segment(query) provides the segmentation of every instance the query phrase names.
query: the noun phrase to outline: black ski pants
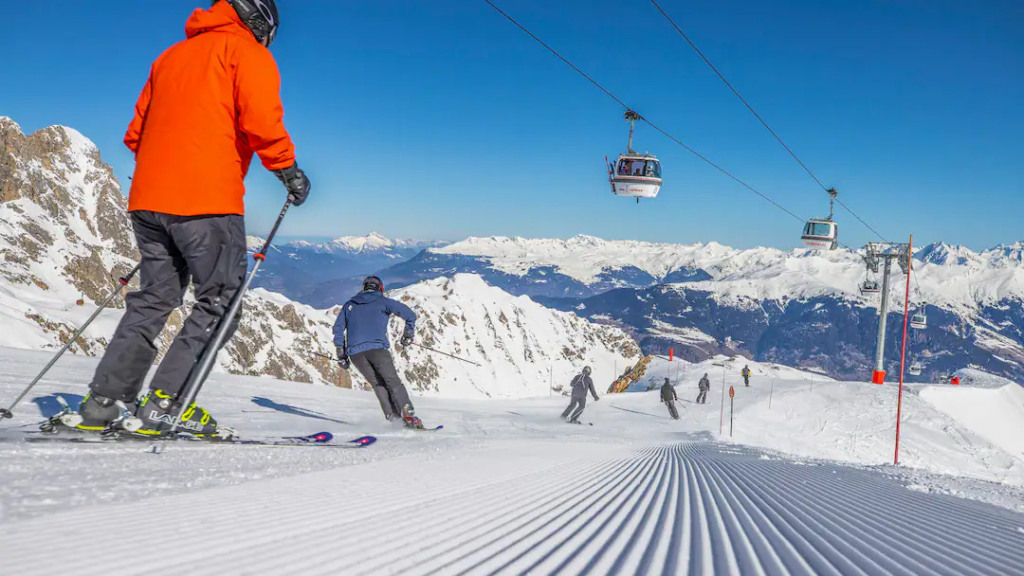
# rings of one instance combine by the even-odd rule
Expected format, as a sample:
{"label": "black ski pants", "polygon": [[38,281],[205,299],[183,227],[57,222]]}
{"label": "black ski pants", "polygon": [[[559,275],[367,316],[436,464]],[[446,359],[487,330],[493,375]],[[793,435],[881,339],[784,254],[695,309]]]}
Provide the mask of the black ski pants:
{"label": "black ski pants", "polygon": [[[190,281],[193,285],[196,302],[160,364],[150,384],[151,389],[160,389],[174,397],[179,394],[242,284],[247,269],[244,218],[240,215],[180,216],[148,211],[133,211],[130,216],[141,257],[140,290],[127,295],[125,312],[99,364],[90,387],[97,394],[130,402],[135,400],[158,351],[155,343],[172,311],[183,304],[183,298]],[[237,314],[224,342],[232,335],[240,318]]]}
{"label": "black ski pants", "polygon": [[708,391],[706,390],[700,390],[698,396],[696,400],[697,403],[706,403],[706,398]]}
{"label": "black ski pants", "polygon": [[570,417],[570,422],[574,422],[578,420],[585,408],[587,401],[587,396],[581,397],[572,397],[569,405],[562,414],[562,418]]}
{"label": "black ski pants", "polygon": [[373,349],[353,355],[350,359],[352,363],[372,386],[386,417],[393,415],[402,416],[402,407],[407,404],[412,406],[408,392],[398,375],[390,352],[385,349]]}
{"label": "black ski pants", "polygon": [[666,404],[670,415],[674,420],[679,418],[677,407],[674,400],[671,399],[662,401]]}

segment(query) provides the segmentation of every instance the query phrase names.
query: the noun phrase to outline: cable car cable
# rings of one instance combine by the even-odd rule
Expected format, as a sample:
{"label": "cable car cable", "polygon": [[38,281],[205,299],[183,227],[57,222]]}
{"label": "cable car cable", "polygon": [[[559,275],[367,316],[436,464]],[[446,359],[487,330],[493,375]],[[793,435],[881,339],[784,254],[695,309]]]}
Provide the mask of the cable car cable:
{"label": "cable car cable", "polygon": [[627,110],[632,110],[629,106],[580,69],[550,46],[489,0],[484,0],[486,3],[537,42],[561,60],[567,65]]}
{"label": "cable car cable", "polygon": [[[756,111],[752,106],[735,88],[714,65],[707,57],[682,30],[659,4],[656,0],[651,0],[652,5],[657,9],[668,22],[743,104],[764,127],[821,188],[827,192],[829,188],[823,183]],[[871,226],[840,200],[835,198],[838,203],[879,238],[888,243],[886,239]]]}
{"label": "cable car cable", "polygon": [[[744,187],[793,217],[802,222],[805,220],[769,197],[751,186],[725,169],[687,145],[671,134],[653,123],[641,114],[640,119],[656,130],[694,155]],[[595,86],[617,103],[628,111],[633,109],[623,101],[575,65],[496,5],[490,0],[482,0],[538,43]]]}
{"label": "cable car cable", "polygon": [[690,39],[655,0],[650,0],[654,6],[677,32],[704,61],[708,66],[746,107],[792,157],[815,181],[824,190],[829,189],[822,182],[755,110],[694,43]]}

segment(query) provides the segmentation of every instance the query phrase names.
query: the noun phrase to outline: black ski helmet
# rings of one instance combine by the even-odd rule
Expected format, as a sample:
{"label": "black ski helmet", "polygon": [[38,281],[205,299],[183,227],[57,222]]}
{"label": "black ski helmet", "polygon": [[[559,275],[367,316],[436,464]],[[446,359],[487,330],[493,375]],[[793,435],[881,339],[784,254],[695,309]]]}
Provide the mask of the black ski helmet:
{"label": "black ski helmet", "polygon": [[583,373],[588,376],[591,374],[591,367],[589,366],[585,366],[583,369]]}
{"label": "black ski helmet", "polygon": [[264,46],[269,48],[275,38],[279,25],[279,18],[275,0],[226,0],[235,10],[242,21],[250,30],[258,41]]}
{"label": "black ski helmet", "polygon": [[384,285],[382,281],[379,277],[375,276],[370,276],[365,278],[363,282],[363,291],[373,291],[384,292]]}

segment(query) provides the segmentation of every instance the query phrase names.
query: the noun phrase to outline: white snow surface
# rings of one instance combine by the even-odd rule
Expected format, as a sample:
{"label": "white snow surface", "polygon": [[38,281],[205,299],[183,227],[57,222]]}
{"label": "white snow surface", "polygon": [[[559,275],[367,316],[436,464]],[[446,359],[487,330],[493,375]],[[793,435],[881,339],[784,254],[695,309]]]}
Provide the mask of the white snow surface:
{"label": "white snow surface", "polygon": [[[535,267],[552,266],[562,274],[591,285],[602,272],[634,266],[659,279],[680,268],[700,268],[713,278],[708,281],[677,283],[678,287],[709,291],[730,302],[837,295],[852,300],[875,303],[877,296],[862,296],[857,285],[867,277],[860,250],[819,251],[804,249],[783,250],[772,248],[735,249],[714,242],[689,245],[632,241],[611,241],[589,236],[579,235],[568,239],[533,239],[518,237],[474,237],[439,248],[430,248],[433,253],[486,258],[494,269],[510,274],[525,275]],[[1024,299],[1024,271],[1022,242],[976,253],[964,247],[934,244],[914,249],[916,277],[912,284],[911,302],[931,304],[963,312],[1008,298]],[[902,293],[905,278],[896,266],[891,290]],[[902,298],[893,298],[893,310],[902,309]]]}
{"label": "white snow surface", "polygon": [[[692,404],[697,385],[689,375],[679,387],[681,420],[671,421],[656,391],[605,395],[588,406],[579,427],[559,420],[565,399],[459,400],[414,395],[418,413],[428,425],[445,424],[440,432],[407,432],[383,420],[373,393],[215,373],[199,399],[219,420],[249,438],[331,431],[340,440],[371,433],[379,440],[369,448],[271,447],[176,443],[127,442],[93,445],[24,442],[25,432],[55,407],[52,394],[63,394],[73,402],[84,393],[96,359],[64,357],[0,428],[0,556],[16,574],[46,574],[73,561],[81,573],[131,574],[138,566],[81,553],[98,531],[138,518],[200,517],[208,531],[175,529],[173,540],[189,547],[193,560],[222,573],[288,572],[293,573],[518,573],[537,562],[532,573],[549,573],[565,561],[573,574],[595,569],[602,573],[677,573],[676,562],[702,573],[740,573],[743,569],[811,573],[817,556],[833,564],[845,548],[813,545],[786,561],[790,544],[774,543],[778,556],[748,555],[785,525],[801,531],[792,514],[810,514],[846,489],[870,482],[891,495],[890,505],[909,505],[954,495],[972,500],[933,501],[930,510],[954,510],[960,518],[985,513],[987,525],[1024,527],[1024,453],[1008,451],[922,398],[949,387],[905,387],[900,467],[891,467],[896,387],[832,382],[788,371],[774,379],[775,367],[752,364],[752,386],[744,389],[735,363],[707,364],[713,384],[707,405]],[[0,349],[0,396],[6,406],[48,359],[46,352]],[[831,506],[829,514],[845,526],[892,523],[891,512],[872,513],[875,502],[864,498],[854,507]],[[781,504],[764,509],[772,477],[745,477],[766,466],[810,473],[780,485]],[[802,537],[855,544],[874,535],[837,532],[837,524],[827,522]],[[1021,566],[1020,548],[1004,545],[983,554],[994,565]],[[736,387],[733,437],[729,436],[729,400],[722,406],[722,377],[715,369],[724,370],[724,385]],[[153,534],[151,529],[121,531],[119,541],[134,550]],[[952,391],[979,407],[993,389],[963,388]],[[1002,421],[1005,436],[1024,437],[1024,419]],[[678,458],[687,482],[674,489],[677,475],[657,475]],[[902,549],[917,569],[932,573],[927,555]],[[660,554],[630,553],[634,542],[660,543]],[[396,559],[388,555],[380,537],[403,551]],[[846,554],[847,560],[871,572],[863,556]],[[694,533],[676,543],[674,523]],[[752,514],[775,519],[768,524],[742,522]],[[676,510],[660,530],[660,510]],[[735,499],[736,489],[762,496]],[[846,462],[854,468],[832,467],[823,461]],[[921,516],[921,530],[932,524]]]}

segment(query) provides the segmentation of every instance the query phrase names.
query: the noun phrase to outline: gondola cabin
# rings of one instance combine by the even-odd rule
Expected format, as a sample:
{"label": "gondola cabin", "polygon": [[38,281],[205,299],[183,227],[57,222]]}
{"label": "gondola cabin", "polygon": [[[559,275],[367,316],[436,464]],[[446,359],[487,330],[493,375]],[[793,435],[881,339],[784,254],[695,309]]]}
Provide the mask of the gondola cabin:
{"label": "gondola cabin", "polygon": [[660,161],[655,156],[644,154],[622,154],[614,164],[609,163],[609,179],[613,193],[620,196],[643,198],[656,198],[662,184]]}
{"label": "gondola cabin", "polygon": [[878,281],[866,280],[860,285],[860,292],[866,295],[871,294],[875,294],[880,293],[880,287]]}
{"label": "gondola cabin", "polygon": [[822,250],[828,249],[829,250],[836,249],[838,245],[837,237],[838,229],[838,225],[833,221],[826,219],[819,220],[809,220],[805,226],[802,236],[802,240],[805,245],[810,248]]}
{"label": "gondola cabin", "polygon": [[923,329],[927,328],[927,316],[923,313],[916,313],[911,316],[910,324],[911,328],[918,329]]}
{"label": "gondola cabin", "polygon": [[908,371],[909,374],[915,376],[922,374],[922,366],[919,362],[914,362],[909,366]]}

